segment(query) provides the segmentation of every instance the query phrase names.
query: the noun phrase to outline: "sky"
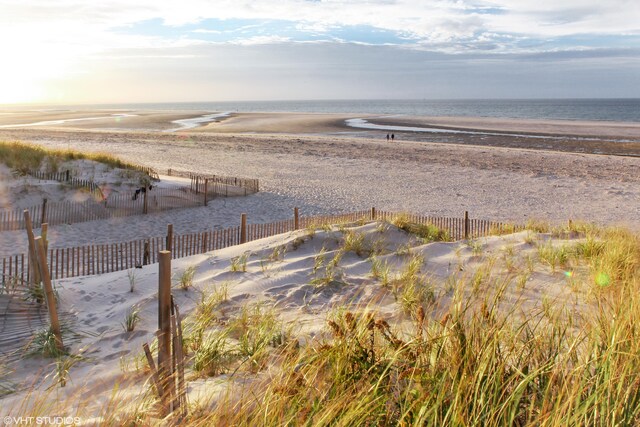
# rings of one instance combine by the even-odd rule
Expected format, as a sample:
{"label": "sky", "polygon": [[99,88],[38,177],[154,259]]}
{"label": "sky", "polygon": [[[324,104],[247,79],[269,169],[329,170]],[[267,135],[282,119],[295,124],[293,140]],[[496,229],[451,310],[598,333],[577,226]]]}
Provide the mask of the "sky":
{"label": "sky", "polygon": [[640,97],[640,0],[350,0],[179,0],[0,0],[0,103],[50,103],[69,104],[331,99],[599,98]]}

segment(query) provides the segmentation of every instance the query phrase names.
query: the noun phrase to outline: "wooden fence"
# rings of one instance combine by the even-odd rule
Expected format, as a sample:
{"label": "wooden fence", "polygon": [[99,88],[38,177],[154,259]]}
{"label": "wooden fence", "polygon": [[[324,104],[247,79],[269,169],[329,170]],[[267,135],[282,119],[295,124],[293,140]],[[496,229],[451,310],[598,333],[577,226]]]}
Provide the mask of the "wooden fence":
{"label": "wooden fence", "polygon": [[[350,213],[322,216],[299,217],[296,215],[291,219],[265,224],[245,224],[244,230],[241,226],[182,235],[173,234],[171,238],[171,252],[174,259],[190,256],[237,245],[246,242],[293,231],[296,229],[315,228],[330,224],[347,223],[365,223],[374,220],[392,220],[398,213],[371,210]],[[168,250],[167,237],[152,237],[127,242],[66,248],[53,248],[48,251],[50,273],[53,280],[71,277],[99,274],[129,269],[156,262],[159,250]],[[470,239],[499,233],[519,231],[525,227],[488,220],[478,219],[443,217],[436,217],[420,215],[407,215],[406,219],[411,222],[422,224],[432,224],[447,231],[452,240],[459,240],[466,237]],[[20,254],[7,257],[0,260],[2,271],[2,284],[4,288],[16,281],[23,282],[29,279],[28,256]]]}
{"label": "wooden fence", "polygon": [[[31,175],[39,179],[66,182],[75,187],[86,188],[94,197],[83,202],[71,202],[49,203],[44,199],[42,204],[26,208],[30,213],[35,228],[46,222],[51,225],[68,224],[95,220],[144,214],[178,208],[187,208],[206,205],[211,198],[218,196],[233,196],[253,194],[259,190],[258,179],[245,179],[212,175],[206,176],[183,172],[168,171],[174,175],[191,177],[191,186],[171,189],[154,187],[151,191],[137,194],[133,192],[116,194],[105,197],[99,186],[92,181],[72,178],[69,170],[61,172],[47,173],[32,170]],[[25,208],[8,210],[0,210],[0,231],[21,230],[25,228],[23,212]],[[145,172],[153,179],[157,179],[158,175],[152,168],[137,166],[138,170]]]}
{"label": "wooden fence", "polygon": [[144,173],[149,176],[149,178],[155,181],[159,181],[160,180],[159,175],[155,169],[154,168],[140,165],[133,165],[129,165],[134,169]]}
{"label": "wooden fence", "polygon": [[[171,209],[203,206],[205,202],[203,194],[196,194],[190,191],[188,187],[181,188],[158,188],[140,193],[136,197],[134,191],[112,195],[104,200],[88,199],[83,202],[72,202],[48,203],[45,198],[42,204],[26,208],[33,219],[33,226],[37,228],[46,222],[50,225],[68,224],[117,217],[121,217],[165,211]],[[0,210],[0,231],[25,229],[23,211],[26,209]]]}
{"label": "wooden fence", "polygon": [[28,173],[30,175],[41,180],[53,180],[66,183],[72,187],[77,188],[84,188],[96,197],[101,200],[105,198],[101,189],[93,180],[84,180],[73,177],[70,170],[68,170],[61,172],[55,172],[49,173],[35,170]]}
{"label": "wooden fence", "polygon": [[168,169],[168,175],[181,177],[190,178],[191,182],[191,189],[197,193],[202,193],[206,190],[210,195],[217,196],[232,196],[253,194],[259,192],[259,180],[226,176],[211,174],[199,174],[171,169]]}

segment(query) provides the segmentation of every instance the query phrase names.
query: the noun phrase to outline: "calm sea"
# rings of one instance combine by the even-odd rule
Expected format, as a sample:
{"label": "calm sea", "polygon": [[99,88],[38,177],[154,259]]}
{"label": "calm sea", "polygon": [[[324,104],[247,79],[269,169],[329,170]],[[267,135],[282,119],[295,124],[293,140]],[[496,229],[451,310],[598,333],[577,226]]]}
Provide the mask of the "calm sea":
{"label": "calm sea", "polygon": [[640,122],[640,99],[555,99],[551,100],[538,99],[534,100],[333,100],[311,101],[271,101],[225,102],[172,103],[126,104],[105,104],[82,107],[89,108],[119,108],[174,110],[193,110],[217,112],[291,112],[369,114],[389,114],[427,116],[460,116],[536,119],[590,120],[607,121]]}

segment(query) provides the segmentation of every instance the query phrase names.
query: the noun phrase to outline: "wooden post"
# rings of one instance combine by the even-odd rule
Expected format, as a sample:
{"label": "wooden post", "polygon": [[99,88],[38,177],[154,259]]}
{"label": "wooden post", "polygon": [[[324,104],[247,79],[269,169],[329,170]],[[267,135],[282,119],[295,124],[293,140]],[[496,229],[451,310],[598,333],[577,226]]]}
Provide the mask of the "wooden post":
{"label": "wooden post", "polygon": [[176,324],[176,331],[178,345],[176,349],[177,353],[178,394],[178,401],[181,402],[182,416],[186,416],[186,396],[184,372],[184,358],[183,337],[180,313],[177,305],[174,304]]}
{"label": "wooden post", "polygon": [[43,242],[45,250],[45,253],[49,252],[48,251],[48,241],[47,237],[48,233],[48,223],[43,223],[41,226],[41,235]]}
{"label": "wooden post", "polygon": [[44,250],[44,245],[41,237],[35,237],[35,245],[37,249],[38,264],[44,287],[51,325],[51,330],[55,337],[56,347],[60,352],[64,351],[64,347],[61,334],[59,321],[57,312],[56,303],[46,258],[46,254]]}
{"label": "wooden post", "polygon": [[207,206],[208,202],[208,179],[205,179],[204,188],[204,206]]}
{"label": "wooden post", "polygon": [[143,213],[146,214],[148,213],[148,187],[145,187],[145,190],[143,194]]}
{"label": "wooden post", "polygon": [[469,231],[470,227],[468,211],[465,211],[464,216],[464,239],[467,240],[469,239]]}
{"label": "wooden post", "polygon": [[299,228],[299,211],[298,207],[294,207],[294,230],[298,230]]}
{"label": "wooden post", "polygon": [[371,209],[371,220],[376,220],[376,209],[377,208],[373,207]]}
{"label": "wooden post", "polygon": [[165,250],[171,252],[172,252],[173,234],[173,225],[168,223],[167,228],[167,233],[165,245]]}
{"label": "wooden post", "polygon": [[179,379],[180,364],[182,364],[182,345],[181,338],[178,333],[178,329],[177,325],[179,321],[176,317],[175,305],[172,296],[171,301],[171,319],[172,341],[172,369],[173,375],[171,379],[171,386],[173,387],[174,395],[172,412],[180,408],[182,394],[181,393],[181,383],[179,383],[176,390],[176,379]]}
{"label": "wooden post", "polygon": [[246,243],[247,239],[247,214],[242,212],[241,217],[241,221],[240,238],[240,242],[241,244]]}
{"label": "wooden post", "polygon": [[[30,214],[28,210],[24,210],[24,214],[25,226],[27,232],[29,248],[29,259],[28,261],[31,274],[30,277],[30,285],[35,286],[40,286],[41,278],[38,266],[37,268],[38,262],[37,253],[31,219]],[[37,301],[41,303],[43,301]]]}
{"label": "wooden post", "polygon": [[206,231],[200,235],[202,235],[202,245],[200,254],[201,253],[206,253],[207,251],[207,239],[208,235]]}
{"label": "wooden post", "polygon": [[66,170],[65,182],[66,181],[68,182],[70,179],[70,170]]}
{"label": "wooden post", "polygon": [[172,402],[173,391],[174,387],[171,368],[171,340],[172,336],[171,331],[171,253],[168,251],[159,251],[159,277],[158,300],[159,307],[158,316],[158,370],[161,386],[164,391],[167,404]]}
{"label": "wooden post", "polygon": [[44,198],[43,201],[42,206],[41,219],[40,223],[42,224],[46,222],[46,212],[47,202],[47,198]]}
{"label": "wooden post", "polygon": [[143,349],[145,353],[146,358],[149,365],[153,381],[155,386],[158,393],[159,398],[162,399],[164,395],[164,390],[163,392],[162,386],[159,379],[157,369],[150,350],[148,344],[144,342]]}
{"label": "wooden post", "polygon": [[143,258],[143,265],[148,265],[150,262],[150,245],[148,241],[145,241],[144,243]]}

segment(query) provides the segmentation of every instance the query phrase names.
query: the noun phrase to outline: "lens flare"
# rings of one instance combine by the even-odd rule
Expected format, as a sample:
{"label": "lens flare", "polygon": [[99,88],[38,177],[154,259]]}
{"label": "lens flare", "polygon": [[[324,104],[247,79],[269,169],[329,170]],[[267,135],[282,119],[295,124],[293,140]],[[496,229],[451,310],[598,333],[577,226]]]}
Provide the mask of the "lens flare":
{"label": "lens flare", "polygon": [[598,273],[595,279],[596,284],[602,287],[604,287],[608,286],[611,282],[610,276],[605,273],[601,272],[599,273]]}

